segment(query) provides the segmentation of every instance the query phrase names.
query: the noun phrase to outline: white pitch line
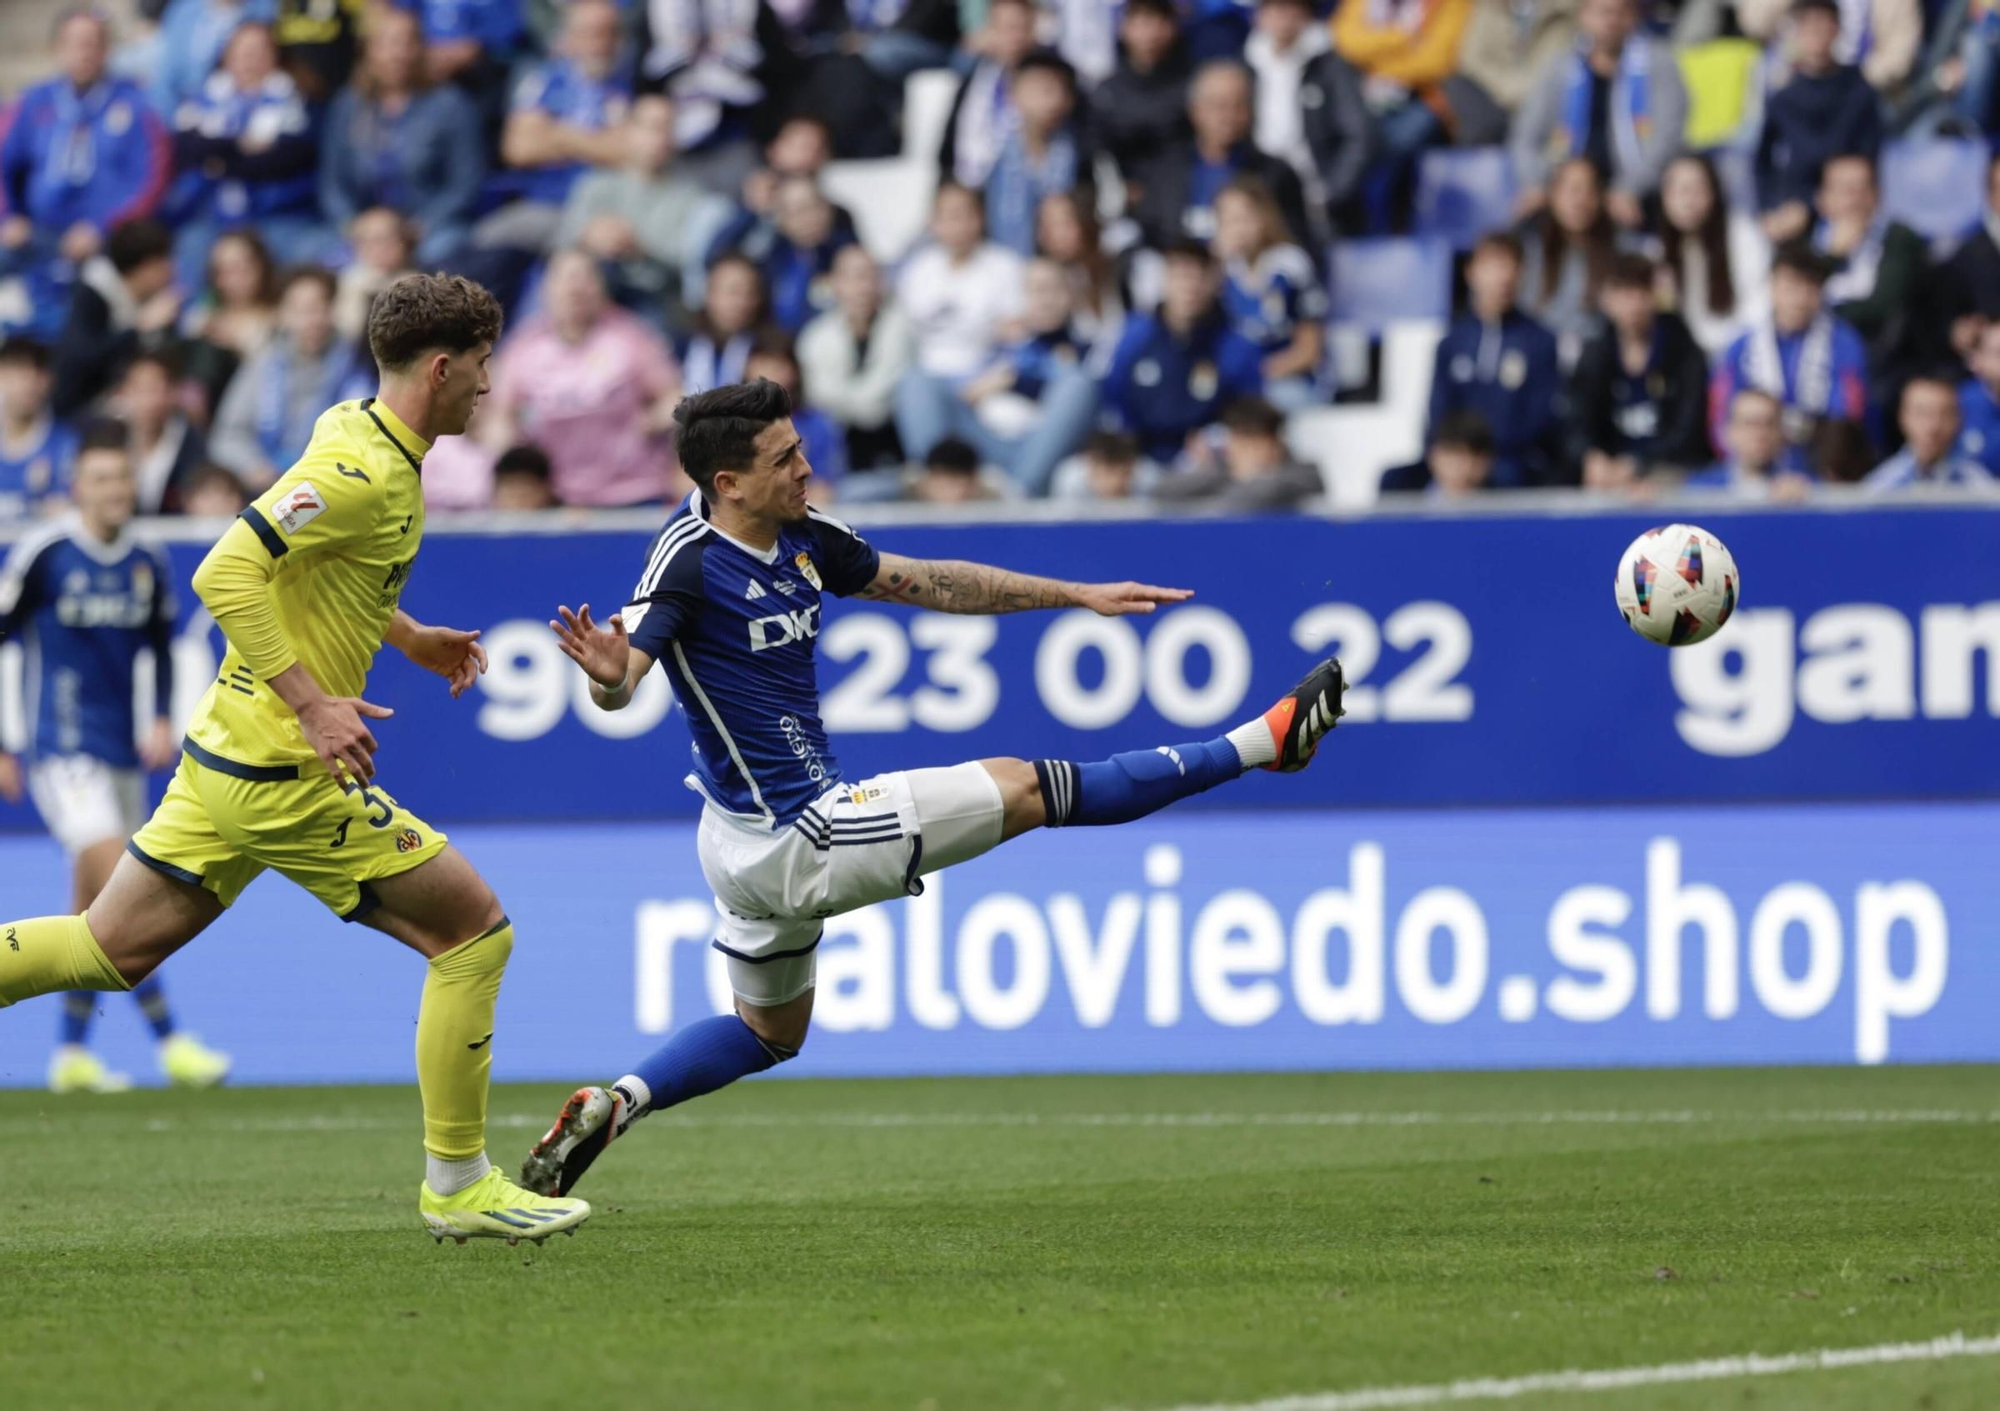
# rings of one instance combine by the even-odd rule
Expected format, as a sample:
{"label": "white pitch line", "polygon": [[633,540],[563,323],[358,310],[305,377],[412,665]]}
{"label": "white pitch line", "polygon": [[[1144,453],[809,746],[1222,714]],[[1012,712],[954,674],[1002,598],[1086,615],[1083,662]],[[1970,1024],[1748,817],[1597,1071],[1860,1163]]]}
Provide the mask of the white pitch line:
{"label": "white pitch line", "polygon": [[1506,1378],[1478,1378],[1438,1384],[1372,1388],[1288,1396],[1252,1402],[1191,1404],[1172,1411],[1363,1411],[1511,1399],[1548,1393],[1607,1392],[1647,1386],[1780,1375],[1798,1372],[2000,1355],[2000,1336],[1970,1339],[1956,1332],[1924,1342],[1882,1344],[1870,1347],[1824,1349],[1780,1355],[1749,1354],[1687,1362],[1595,1370],[1574,1369]]}
{"label": "white pitch line", "polygon": [[[1806,1109],[1761,1111],[1645,1110],[1563,1110],[1504,1112],[1389,1111],[1040,1113],[1036,1112],[840,1112],[703,1114],[699,1109],[667,1118],[677,1128],[726,1129],[871,1128],[1175,1128],[1179,1129],[1505,1127],[1688,1127],[1750,1125],[1854,1126],[1861,1125],[2000,1125],[2000,1110],[1928,1109]],[[336,1115],[267,1118],[152,1118],[136,1124],[147,1132],[204,1131],[255,1133],[382,1131],[408,1127],[407,1120]],[[0,1119],[0,1134],[31,1134],[49,1129],[69,1114]],[[545,1112],[491,1115],[489,1125],[498,1128],[543,1129],[549,1119]],[[118,1119],[98,1111],[88,1115],[92,1122]]]}

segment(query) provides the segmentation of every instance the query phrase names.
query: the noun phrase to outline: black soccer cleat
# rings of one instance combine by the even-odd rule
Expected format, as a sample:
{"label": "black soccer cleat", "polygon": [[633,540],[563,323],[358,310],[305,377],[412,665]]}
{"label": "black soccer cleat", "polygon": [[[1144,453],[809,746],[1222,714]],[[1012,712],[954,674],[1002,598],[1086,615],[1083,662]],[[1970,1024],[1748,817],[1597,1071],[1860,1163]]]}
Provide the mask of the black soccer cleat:
{"label": "black soccer cleat", "polygon": [[1260,767],[1277,772],[1297,772],[1311,761],[1322,738],[1335,727],[1344,710],[1342,702],[1346,685],[1339,659],[1330,657],[1314,668],[1288,695],[1280,699],[1262,717],[1272,732],[1279,758]]}
{"label": "black soccer cleat", "polygon": [[520,1184],[526,1189],[549,1197],[566,1195],[605,1148],[620,1134],[629,1116],[623,1094],[614,1088],[587,1086],[579,1089],[566,1101],[554,1125],[533,1147],[521,1166]]}

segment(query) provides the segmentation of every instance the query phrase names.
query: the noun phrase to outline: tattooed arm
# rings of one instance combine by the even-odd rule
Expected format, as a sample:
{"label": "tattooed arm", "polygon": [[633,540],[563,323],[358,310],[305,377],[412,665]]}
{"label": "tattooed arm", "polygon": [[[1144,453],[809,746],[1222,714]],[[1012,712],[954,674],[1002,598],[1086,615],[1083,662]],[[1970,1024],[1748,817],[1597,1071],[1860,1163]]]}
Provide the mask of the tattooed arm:
{"label": "tattooed arm", "polygon": [[1190,590],[1158,587],[1130,582],[1091,584],[1049,579],[964,561],[915,559],[884,552],[876,578],[855,596],[957,614],[990,615],[1037,609],[1083,607],[1105,616],[1152,613],[1158,605],[1178,603],[1194,596]]}

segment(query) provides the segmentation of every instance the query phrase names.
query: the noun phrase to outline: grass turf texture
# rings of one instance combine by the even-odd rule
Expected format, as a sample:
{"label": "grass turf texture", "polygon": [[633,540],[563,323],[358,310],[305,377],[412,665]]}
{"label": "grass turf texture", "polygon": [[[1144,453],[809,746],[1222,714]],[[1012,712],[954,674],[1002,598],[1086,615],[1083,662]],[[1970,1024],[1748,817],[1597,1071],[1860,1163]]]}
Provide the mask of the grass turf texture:
{"label": "grass turf texture", "polygon": [[[413,1090],[388,1088],[146,1092],[102,1099],[1,1092],[0,1398],[9,1408],[539,1406],[1070,1408],[1140,1407],[1909,1340],[2000,1332],[2000,1134],[1992,1068],[1921,1069],[754,1082],[640,1125],[583,1183],[597,1213],[578,1237],[545,1246],[433,1245],[416,1219],[419,1121]],[[2000,1403],[2000,1358],[1547,1398],[1589,1408],[1992,1406]],[[561,1088],[497,1089],[493,1155],[510,1166],[561,1101]],[[1519,1116],[1616,1112],[1650,1121],[1519,1121]]]}

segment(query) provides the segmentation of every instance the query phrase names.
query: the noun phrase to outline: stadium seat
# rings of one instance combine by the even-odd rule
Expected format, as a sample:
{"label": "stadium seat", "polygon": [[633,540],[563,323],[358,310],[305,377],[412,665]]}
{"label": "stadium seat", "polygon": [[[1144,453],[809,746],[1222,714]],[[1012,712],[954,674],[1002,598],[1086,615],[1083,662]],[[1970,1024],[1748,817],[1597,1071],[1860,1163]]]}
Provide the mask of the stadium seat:
{"label": "stadium seat", "polygon": [[904,145],[899,157],[881,160],[832,162],[822,178],[828,195],[853,213],[862,242],[877,259],[887,265],[901,259],[923,237],[936,178],[938,153],[959,79],[950,69],[939,69],[917,71],[905,83]]}
{"label": "stadium seat", "polygon": [[1434,237],[1361,239],[1336,242],[1331,252],[1332,319],[1335,323],[1355,325],[1377,336],[1395,322],[1443,322],[1450,314],[1453,251],[1446,239]]}
{"label": "stadium seat", "polygon": [[1889,214],[1931,241],[1956,239],[1983,219],[1989,146],[1981,138],[1920,141],[1908,140],[1891,143],[1884,149],[1881,166],[1881,184],[1884,206]]}
{"label": "stadium seat", "polygon": [[1513,223],[1516,184],[1510,156],[1505,147],[1441,148],[1426,153],[1421,161],[1414,212],[1419,233],[1446,239],[1454,250],[1467,251],[1486,233],[1507,228]]}

